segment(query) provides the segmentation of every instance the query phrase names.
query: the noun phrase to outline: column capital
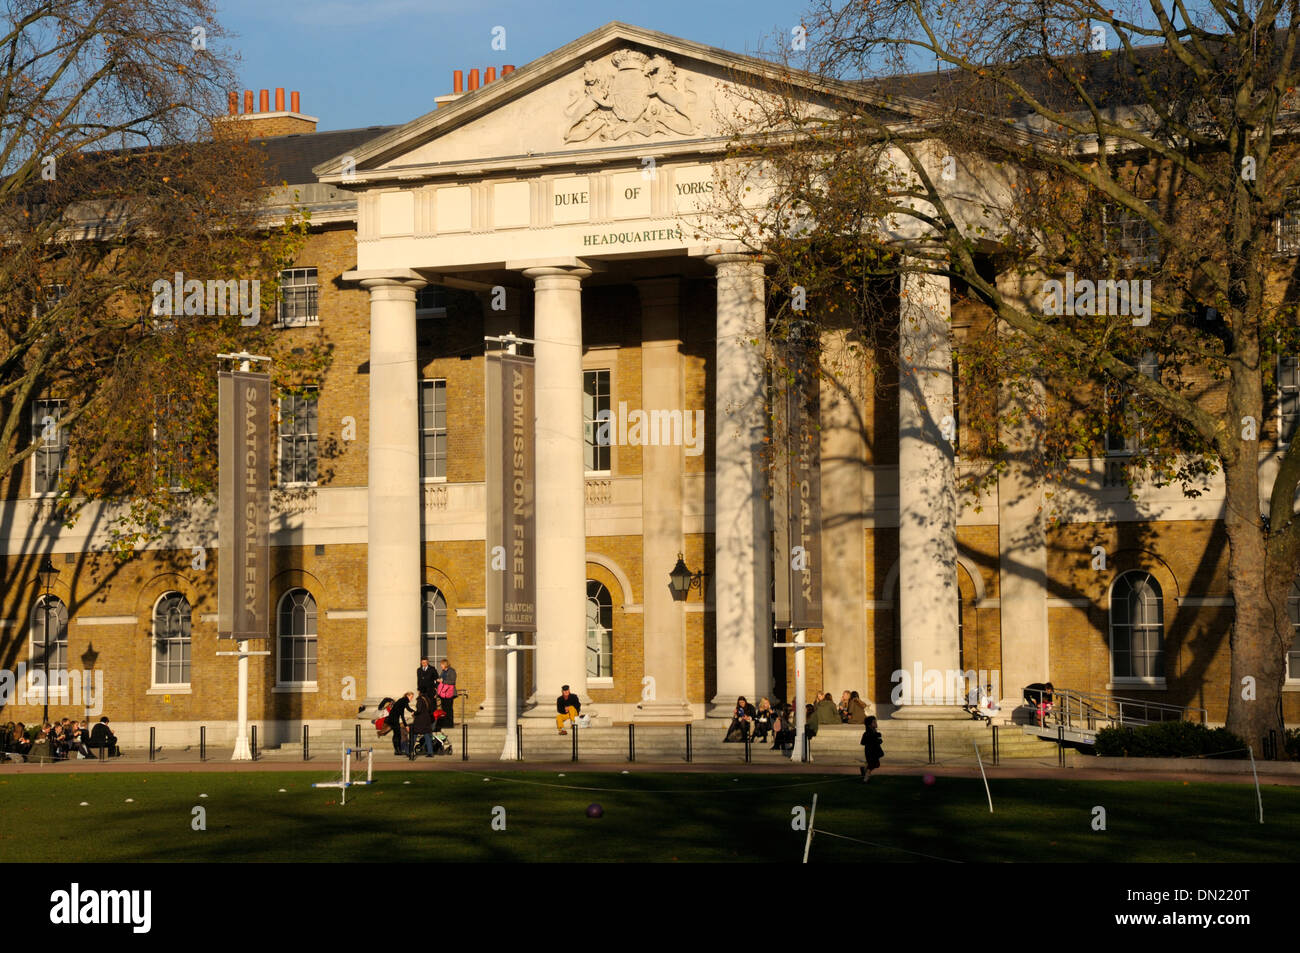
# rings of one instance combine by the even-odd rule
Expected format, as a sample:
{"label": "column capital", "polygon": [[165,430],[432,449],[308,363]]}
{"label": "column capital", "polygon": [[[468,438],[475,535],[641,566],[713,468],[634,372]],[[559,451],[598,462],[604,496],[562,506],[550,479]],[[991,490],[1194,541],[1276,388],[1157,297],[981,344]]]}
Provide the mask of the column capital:
{"label": "column capital", "polygon": [[428,283],[425,278],[410,269],[398,269],[372,269],[347,271],[341,276],[344,281],[359,283],[363,288],[370,289],[381,287],[409,287],[415,291]]}
{"label": "column capital", "polygon": [[716,268],[723,265],[736,264],[746,264],[765,265],[770,259],[760,251],[738,242],[723,242],[704,246],[697,246],[690,249],[688,253],[690,257],[704,258],[709,264]]}
{"label": "column capital", "polygon": [[603,265],[598,262],[591,262],[577,257],[556,257],[558,258],[506,261],[506,270],[517,271],[534,280],[547,277],[573,277],[580,280],[589,276],[594,272],[603,270]]}

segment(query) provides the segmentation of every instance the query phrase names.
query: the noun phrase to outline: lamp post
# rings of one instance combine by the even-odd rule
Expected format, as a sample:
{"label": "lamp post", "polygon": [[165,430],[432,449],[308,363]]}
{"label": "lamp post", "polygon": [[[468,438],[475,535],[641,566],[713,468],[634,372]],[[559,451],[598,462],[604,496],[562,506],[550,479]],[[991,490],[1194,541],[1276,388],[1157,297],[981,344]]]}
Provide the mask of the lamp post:
{"label": "lamp post", "polygon": [[44,594],[42,600],[44,620],[43,675],[44,675],[43,692],[43,724],[48,723],[49,693],[49,653],[50,649],[49,638],[50,597],[52,586],[59,573],[47,553],[38,572],[39,582]]}
{"label": "lamp post", "polygon": [[684,562],[683,554],[679,552],[676,564],[670,573],[670,586],[674,599],[680,601],[685,599],[691,589],[702,588],[704,575],[703,571],[692,573]]}

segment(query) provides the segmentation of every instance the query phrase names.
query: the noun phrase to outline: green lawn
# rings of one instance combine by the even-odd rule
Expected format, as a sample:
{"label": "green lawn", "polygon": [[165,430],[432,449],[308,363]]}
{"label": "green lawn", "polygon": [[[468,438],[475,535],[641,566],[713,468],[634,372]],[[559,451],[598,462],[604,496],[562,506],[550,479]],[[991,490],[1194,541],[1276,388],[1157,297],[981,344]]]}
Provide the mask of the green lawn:
{"label": "green lawn", "polygon": [[[1258,825],[1253,786],[1234,784],[993,780],[995,814],[989,815],[981,781],[943,778],[927,787],[917,777],[878,776],[865,786],[854,776],[680,774],[504,773],[485,782],[483,772],[380,773],[375,786],[351,788],[346,806],[338,805],[339,790],[311,789],[310,782],[330,779],[327,768],[320,772],[198,774],[175,773],[0,776],[0,861],[554,861],[798,861],[806,835],[791,829],[791,809],[819,795],[814,839],[812,861],[926,861],[932,858],[971,861],[1290,861],[1300,854],[1300,787],[1264,787],[1265,826]],[[1092,830],[1093,806],[1106,808],[1107,831]],[[207,830],[191,830],[192,808],[205,807]],[[506,830],[492,830],[493,807],[505,807]],[[588,819],[585,808],[594,801],[604,806],[604,818]]]}

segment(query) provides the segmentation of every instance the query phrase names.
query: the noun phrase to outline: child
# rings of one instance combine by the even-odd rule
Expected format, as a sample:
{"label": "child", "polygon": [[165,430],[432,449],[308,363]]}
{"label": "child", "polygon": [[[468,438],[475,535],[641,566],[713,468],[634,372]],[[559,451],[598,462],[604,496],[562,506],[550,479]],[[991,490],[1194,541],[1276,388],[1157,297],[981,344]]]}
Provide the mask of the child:
{"label": "child", "polygon": [[882,739],[877,727],[877,720],[875,716],[868,716],[865,721],[864,730],[860,742],[864,749],[864,757],[867,764],[860,771],[864,783],[868,783],[872,772],[880,767],[880,760],[883,756]]}

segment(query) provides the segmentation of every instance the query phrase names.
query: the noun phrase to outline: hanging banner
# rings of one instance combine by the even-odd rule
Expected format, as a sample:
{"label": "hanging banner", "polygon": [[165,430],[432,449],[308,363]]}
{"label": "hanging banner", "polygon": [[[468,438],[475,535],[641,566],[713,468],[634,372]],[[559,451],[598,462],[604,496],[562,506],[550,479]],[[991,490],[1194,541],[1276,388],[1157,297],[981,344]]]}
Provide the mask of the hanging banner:
{"label": "hanging banner", "polygon": [[487,631],[516,633],[536,631],[535,444],[534,358],[491,351],[486,357],[487,432],[486,437],[487,555]]}
{"label": "hanging banner", "polygon": [[270,375],[246,372],[220,372],[219,381],[218,637],[241,640],[268,638],[271,630],[269,599],[270,569],[269,551],[270,397]]}
{"label": "hanging banner", "polygon": [[797,630],[822,627],[822,566],[820,544],[821,512],[820,487],[820,379],[817,373],[817,350],[795,343],[788,345],[788,376],[778,384],[775,404],[773,444],[779,457],[775,460],[773,489],[774,565],[776,627]]}

